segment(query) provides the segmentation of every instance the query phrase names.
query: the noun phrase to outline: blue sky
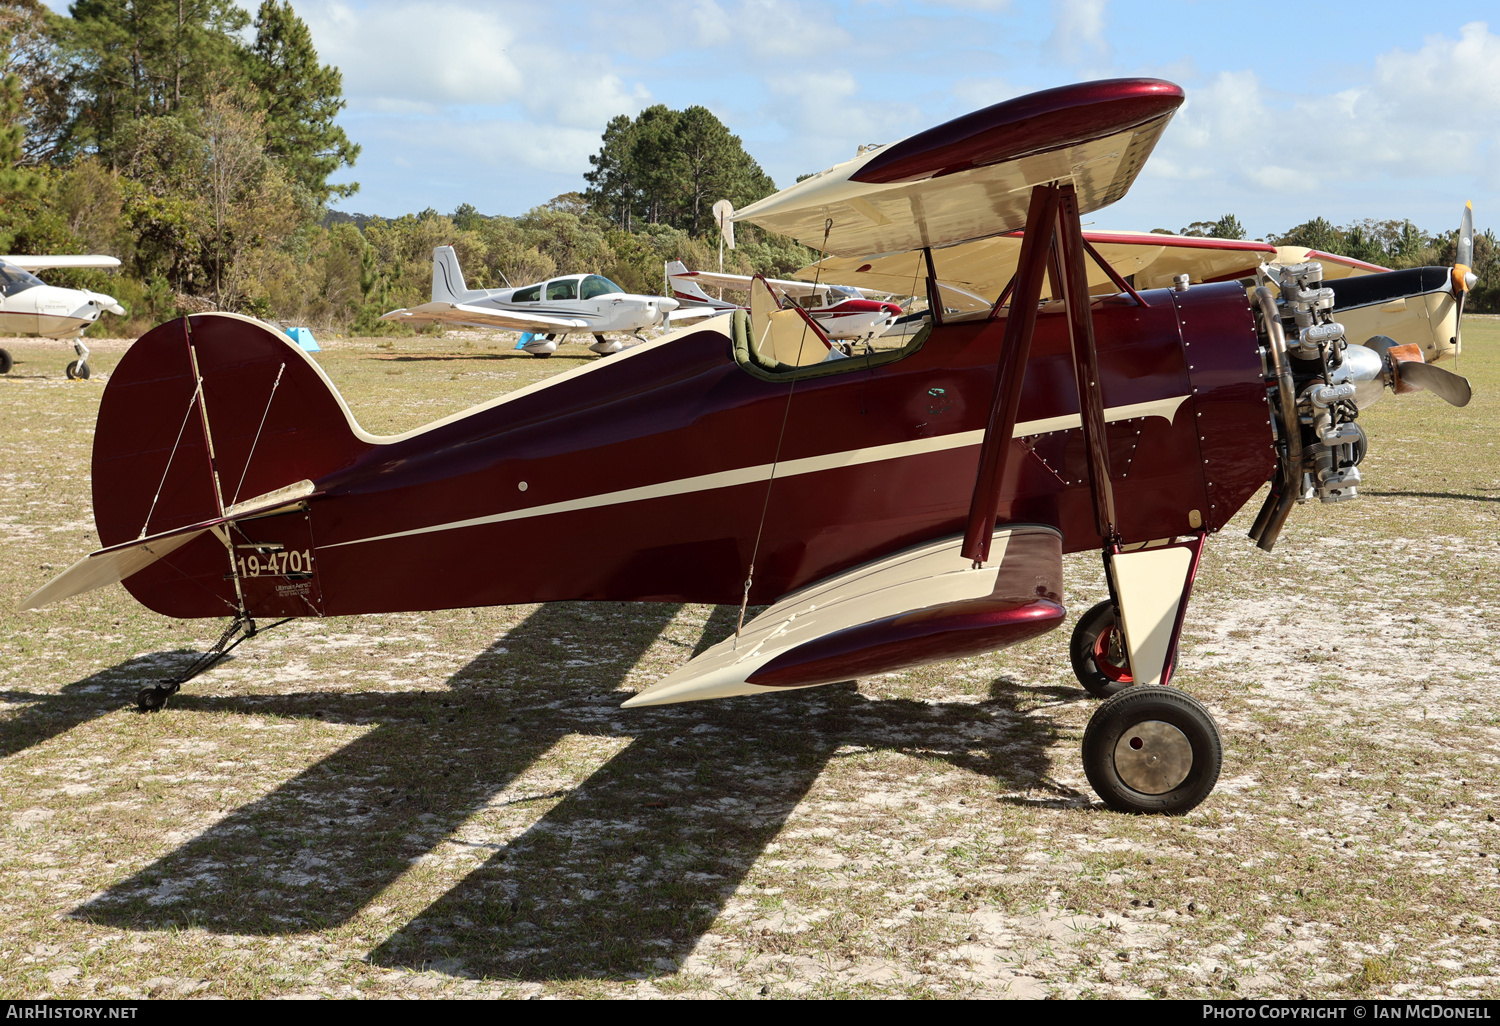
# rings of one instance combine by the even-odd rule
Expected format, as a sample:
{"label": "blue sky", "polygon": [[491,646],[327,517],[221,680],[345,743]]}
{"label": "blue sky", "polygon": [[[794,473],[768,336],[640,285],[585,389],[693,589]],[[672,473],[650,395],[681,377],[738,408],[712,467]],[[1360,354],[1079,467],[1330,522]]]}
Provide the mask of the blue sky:
{"label": "blue sky", "polygon": [[340,122],[365,151],[347,178],[363,185],[340,209],[387,215],[470,202],[485,213],[514,214],[579,187],[605,122],[653,103],[709,106],[780,185],[851,156],[860,143],[887,142],[1008,97],[1072,81],[1142,74],[1182,84],[1189,98],[1129,196],[1092,218],[1099,227],[1172,228],[1234,212],[1254,236],[1274,232],[1319,214],[1336,221],[1409,217],[1431,231],[1455,226],[1464,200],[1473,199],[1480,227],[1500,222],[1500,10],[1492,3],[1223,4],[1168,0],[952,0],[945,2],[778,0],[663,0],[607,3],[356,0],[293,0],[325,60],[342,68],[349,105]]}

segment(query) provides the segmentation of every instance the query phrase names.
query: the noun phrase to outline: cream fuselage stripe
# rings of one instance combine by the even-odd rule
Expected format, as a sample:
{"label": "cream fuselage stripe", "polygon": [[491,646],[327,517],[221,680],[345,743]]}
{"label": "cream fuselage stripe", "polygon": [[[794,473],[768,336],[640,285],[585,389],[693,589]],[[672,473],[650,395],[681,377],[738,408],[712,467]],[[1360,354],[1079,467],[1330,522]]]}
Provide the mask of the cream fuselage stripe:
{"label": "cream fuselage stripe", "polygon": [[[326,549],[564,513],[764,481],[771,477],[772,463],[663,482],[436,525],[319,546]],[[981,429],[785,461],[775,465],[776,476],[780,478],[979,445],[984,433]],[[1188,399],[1187,395],[1105,409],[1107,423],[1157,415],[1171,422],[1181,404]],[[1073,414],[1016,424],[1013,435],[1017,438],[1081,427],[1081,414]]]}

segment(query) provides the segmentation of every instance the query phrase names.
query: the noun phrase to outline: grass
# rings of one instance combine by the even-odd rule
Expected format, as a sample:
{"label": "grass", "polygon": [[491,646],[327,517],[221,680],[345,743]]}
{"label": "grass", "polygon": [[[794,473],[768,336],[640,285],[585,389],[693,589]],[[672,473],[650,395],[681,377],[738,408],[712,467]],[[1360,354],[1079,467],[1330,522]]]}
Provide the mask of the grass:
{"label": "grass", "polygon": [[[1207,548],[1178,681],[1212,708],[1226,737],[1225,773],[1210,801],[1182,819],[1125,817],[1101,809],[1083,779],[1077,749],[1093,703],[1070,678],[1062,631],[1010,651],[802,693],[624,712],[618,703],[732,628],[732,609],[572,603],[292,623],[244,647],[156,716],[134,714],[132,694],[213,640],[218,623],[161,619],[113,587],[34,613],[13,612],[26,594],[94,545],[87,478],[95,408],[121,346],[95,345],[94,380],[65,381],[66,346],[6,342],[20,362],[0,384],[6,447],[0,466],[0,864],[0,990],[12,997],[329,996],[1470,996],[1494,994],[1500,975],[1496,672],[1500,493],[1500,320],[1471,318],[1461,365],[1478,394],[1462,412],[1425,395],[1386,399],[1361,418],[1372,438],[1359,502],[1297,508],[1274,554],[1259,553],[1243,536],[1256,504]],[[327,341],[319,358],[369,430],[402,431],[594,357],[575,344],[547,362],[513,354],[506,336]],[[1095,556],[1069,557],[1068,602],[1080,612],[1103,593]]]}

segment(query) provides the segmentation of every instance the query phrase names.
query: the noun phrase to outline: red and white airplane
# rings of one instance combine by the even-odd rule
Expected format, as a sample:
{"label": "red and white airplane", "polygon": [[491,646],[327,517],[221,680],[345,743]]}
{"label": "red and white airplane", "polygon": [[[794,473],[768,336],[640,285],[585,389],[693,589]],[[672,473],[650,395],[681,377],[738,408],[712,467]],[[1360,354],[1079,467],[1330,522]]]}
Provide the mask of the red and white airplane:
{"label": "red and white airplane", "polygon": [[[1356,418],[1386,391],[1427,390],[1459,407],[1470,399],[1466,381],[1424,361],[1418,347],[1346,339],[1340,308],[1423,293],[1427,274],[1467,287],[1457,269],[1427,268],[1327,281],[1316,261],[1282,269],[1276,288],[1227,282],[1138,289],[1082,237],[1081,216],[1121,199],[1185,97],[1177,85],[1150,78],[1076,84],[1005,101],[874,151],[749,206],[734,216],[862,264],[878,254],[915,253],[926,268],[932,323],[900,348],[837,357],[805,308],[783,303],[762,279],[751,283],[749,312],[738,309],[394,437],[363,431],[321,368],[283,334],[236,314],[194,315],[153,328],[120,359],[101,401],[92,461],[93,510],[102,545],[25,601],[28,609],[119,581],[146,607],[176,618],[230,617],[219,643],[188,671],[136,696],[142,710],[160,709],[184,682],[275,617],[322,617],[562,600],[702,602],[739,605],[740,628],[625,702],[628,707],[792,691],[1012,646],[1065,624],[1064,552],[1100,553],[1110,596],[1076,619],[1070,649],[1079,684],[1103,699],[1082,736],[1083,769],[1104,803],[1123,811],[1181,813],[1205,800],[1220,775],[1223,743],[1211,713],[1176,685],[1175,659],[1204,544],[1257,495],[1266,496],[1250,535],[1268,551],[1299,502],[1355,499],[1363,450]],[[933,248],[990,238],[1024,228],[1013,277],[989,309],[949,316],[939,298]],[[1091,260],[1114,289],[1093,295]],[[769,607],[743,623],[748,603]]]}
{"label": "red and white airplane", "polygon": [[[807,311],[829,339],[864,341],[884,334],[903,315],[901,307],[891,301],[869,299],[860,288],[845,285],[778,279],[764,279],[798,306]],[[742,309],[740,305],[709,296],[702,286],[748,291],[755,276],[688,270],[682,262],[674,260],[666,264],[666,272],[674,295],[683,305],[683,311],[674,317],[681,322],[694,313],[704,312],[719,313]]]}

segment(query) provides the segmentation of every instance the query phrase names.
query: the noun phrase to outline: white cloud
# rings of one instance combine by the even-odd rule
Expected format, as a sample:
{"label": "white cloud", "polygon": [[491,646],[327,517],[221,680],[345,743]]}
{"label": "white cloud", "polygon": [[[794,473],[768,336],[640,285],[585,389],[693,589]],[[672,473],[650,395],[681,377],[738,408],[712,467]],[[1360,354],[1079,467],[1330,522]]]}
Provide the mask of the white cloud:
{"label": "white cloud", "polygon": [[742,0],[732,18],[736,39],[759,58],[814,58],[820,66],[827,65],[830,53],[845,51],[851,41],[848,32],[838,24],[837,11],[829,4],[799,2],[795,0]]}
{"label": "white cloud", "polygon": [[734,35],[733,24],[723,8],[713,0],[698,0],[689,7],[687,19],[694,27],[696,45],[703,47],[711,47],[732,42]]}
{"label": "white cloud", "polygon": [[1457,37],[1431,36],[1418,51],[1393,50],[1376,57],[1356,85],[1320,95],[1309,90],[1282,92],[1265,86],[1253,70],[1225,71],[1190,95],[1161,144],[1161,166],[1152,173],[1183,178],[1202,177],[1209,168],[1220,178],[1264,193],[1311,189],[1321,184],[1389,179],[1472,177],[1483,180],[1493,175],[1495,126],[1500,123],[1500,39],[1479,22],[1464,26]]}
{"label": "white cloud", "polygon": [[355,99],[389,98],[438,104],[464,103],[503,104],[521,95],[525,79],[508,52],[516,41],[516,34],[499,13],[451,3],[385,4],[356,8],[338,0],[329,3],[304,5],[299,13],[308,24],[322,59],[341,68],[346,94]]}
{"label": "white cloud", "polygon": [[1107,0],[1054,0],[1055,22],[1049,44],[1064,60],[1075,62],[1106,55],[1109,49],[1105,36]]}
{"label": "white cloud", "polygon": [[[858,90],[858,84],[853,75],[844,69],[811,72],[801,71],[784,74],[767,75],[767,84],[772,93],[779,96],[796,98],[811,103],[842,99],[854,95]],[[822,117],[826,117],[826,110],[817,113]]]}
{"label": "white cloud", "polygon": [[1006,80],[995,77],[961,79],[953,84],[950,91],[965,112],[981,109],[1018,95],[1022,92],[1009,84]]}

